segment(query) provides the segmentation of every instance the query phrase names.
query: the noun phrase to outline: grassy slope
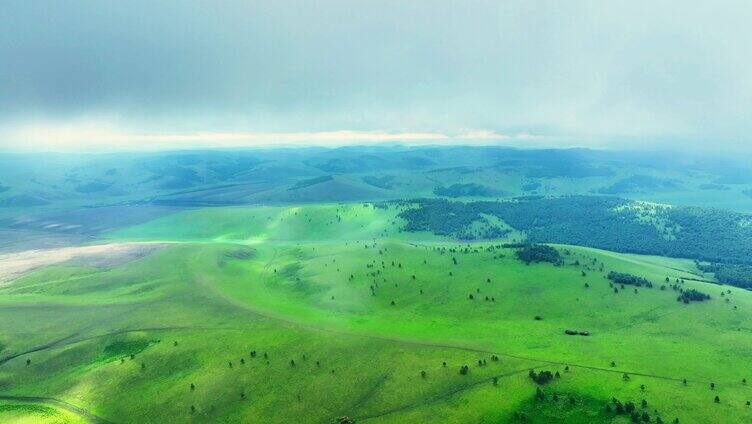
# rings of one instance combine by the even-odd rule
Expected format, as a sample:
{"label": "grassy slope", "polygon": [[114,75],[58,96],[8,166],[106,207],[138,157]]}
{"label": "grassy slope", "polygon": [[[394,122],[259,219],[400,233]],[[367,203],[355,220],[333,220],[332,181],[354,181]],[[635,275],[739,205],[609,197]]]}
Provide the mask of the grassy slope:
{"label": "grassy slope", "polygon": [[0,401],[0,417],[3,423],[12,424],[83,424],[87,421],[73,413],[60,408],[56,408],[48,405],[30,402],[16,401],[8,400],[10,401]]}
{"label": "grassy slope", "polygon": [[399,232],[402,220],[396,217],[398,211],[394,209],[378,209],[369,204],[325,204],[308,206],[281,206],[227,207],[190,210],[170,215],[139,225],[107,233],[108,238],[134,240],[156,240],[257,243],[266,242],[332,242],[350,240],[364,240],[378,238],[395,238],[415,240],[439,240],[436,236],[429,234],[403,234]]}
{"label": "grassy slope", "polygon": [[[442,253],[439,249],[459,246],[425,234],[415,238],[397,232],[393,212],[359,205],[326,205],[295,208],[227,208],[183,212],[111,234],[113,238],[176,240],[188,242],[114,269],[57,266],[37,271],[0,290],[0,358],[41,348],[0,365],[0,394],[56,398],[84,408],[92,414],[120,422],[195,421],[329,422],[338,415],[349,415],[361,422],[494,422],[509,420],[513,411],[524,411],[536,422],[555,422],[554,417],[566,417],[567,422],[613,422],[601,409],[612,396],[638,403],[643,398],[668,421],[679,416],[682,422],[742,422],[752,419],[752,411],[743,403],[752,393],[740,380],[747,375],[752,343],[749,338],[752,295],[737,289],[722,299],[720,286],[689,280],[684,284],[713,294],[711,302],[687,305],[676,302],[674,292],[657,288],[666,276],[698,278],[690,261],[620,254],[563,245],[567,266],[524,265],[508,250],[485,251],[488,243],[473,244],[469,253]],[[559,370],[563,376],[543,390],[575,397],[575,404],[532,401],[536,386],[527,376],[528,368]],[[602,275],[610,270],[635,273],[656,282],[656,288],[613,292]],[[566,327],[591,331],[591,337],[563,336]],[[461,364],[472,366],[467,377],[457,373]],[[250,244],[254,255],[236,255],[239,250]],[[629,382],[621,381],[624,371],[633,376]],[[723,401],[716,405],[711,400],[717,393]],[[499,376],[499,386],[491,384],[491,376]],[[487,366],[477,366],[477,359],[487,359]],[[491,353],[500,355],[500,362],[490,360]],[[378,283],[375,297],[369,287]]]}

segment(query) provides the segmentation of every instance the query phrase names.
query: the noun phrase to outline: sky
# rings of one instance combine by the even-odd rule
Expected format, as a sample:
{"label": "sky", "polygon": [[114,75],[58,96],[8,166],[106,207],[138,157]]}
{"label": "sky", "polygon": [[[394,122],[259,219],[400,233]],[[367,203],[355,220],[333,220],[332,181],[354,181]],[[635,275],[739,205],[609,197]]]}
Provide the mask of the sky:
{"label": "sky", "polygon": [[5,0],[0,9],[0,150],[131,150],[216,147],[370,144],[401,142],[408,144],[496,144],[539,147],[588,147],[752,151],[752,24],[752,1],[735,1],[504,1],[381,0],[251,1],[139,1]]}

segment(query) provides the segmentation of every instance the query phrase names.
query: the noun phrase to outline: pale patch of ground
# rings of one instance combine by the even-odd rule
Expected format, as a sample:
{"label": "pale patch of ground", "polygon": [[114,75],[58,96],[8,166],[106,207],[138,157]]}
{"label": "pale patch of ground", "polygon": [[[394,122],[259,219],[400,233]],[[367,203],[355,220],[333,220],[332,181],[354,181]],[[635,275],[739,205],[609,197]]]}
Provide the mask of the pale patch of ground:
{"label": "pale patch of ground", "polygon": [[166,243],[134,243],[112,243],[96,245],[63,247],[59,248],[29,250],[4,254],[0,254],[0,285],[8,282],[26,273],[44,266],[72,261],[78,264],[94,266],[113,266],[148,255],[156,250],[166,247]]}

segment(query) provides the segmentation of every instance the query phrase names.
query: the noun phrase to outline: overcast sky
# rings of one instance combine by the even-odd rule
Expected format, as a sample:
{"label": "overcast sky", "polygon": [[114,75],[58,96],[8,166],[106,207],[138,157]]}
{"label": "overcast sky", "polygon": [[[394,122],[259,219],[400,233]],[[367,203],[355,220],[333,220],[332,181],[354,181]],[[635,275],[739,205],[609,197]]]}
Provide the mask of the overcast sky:
{"label": "overcast sky", "polygon": [[752,119],[752,5],[751,1],[420,1],[178,1],[131,1],[5,0],[0,9],[0,148],[5,150],[128,149],[279,144],[335,144],[404,141],[410,143],[496,143],[510,145],[596,146],[749,150]]}

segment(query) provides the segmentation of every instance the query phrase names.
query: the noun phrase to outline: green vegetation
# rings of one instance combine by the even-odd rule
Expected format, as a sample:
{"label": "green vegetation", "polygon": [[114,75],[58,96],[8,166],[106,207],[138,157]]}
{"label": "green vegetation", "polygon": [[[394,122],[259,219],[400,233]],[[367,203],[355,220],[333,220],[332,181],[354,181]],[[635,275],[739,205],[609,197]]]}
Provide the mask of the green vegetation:
{"label": "green vegetation", "polygon": [[[752,213],[752,180],[748,161],[698,158],[692,161],[669,154],[575,150],[525,150],[497,147],[384,147],[380,148],[352,147],[345,149],[296,149],[294,154],[285,149],[73,155],[47,154],[0,154],[0,221],[31,214],[38,218],[74,208],[108,205],[157,205],[173,207],[190,207],[265,204],[298,204],[302,202],[373,201],[435,196],[434,189],[458,187],[457,194],[512,198],[532,193],[548,196],[611,194],[638,200],[680,205],[709,206]],[[462,194],[469,187],[472,194]]]}
{"label": "green vegetation", "polygon": [[[334,422],[620,422],[631,417],[614,403],[668,422],[741,421],[752,419],[748,387],[742,383],[750,337],[741,329],[752,304],[752,293],[740,290],[697,303],[676,303],[676,296],[718,291],[716,284],[691,280],[701,274],[694,261],[623,254],[576,246],[459,241],[426,233],[403,232],[401,214],[412,206],[337,204],[287,207],[226,207],[185,211],[107,233],[110,240],[170,240],[178,243],[138,259],[99,268],[68,264],[38,269],[0,288],[0,338],[6,347],[1,353],[0,395],[40,398],[33,404],[86,420],[90,417],[119,422],[234,422],[241,421]],[[613,293],[611,274],[656,284],[669,278],[671,289]]]}
{"label": "green vegetation", "polygon": [[713,273],[716,279],[722,283],[748,289],[752,289],[752,266],[750,265],[719,263],[713,263],[709,264],[697,263],[698,268],[704,272]]}
{"label": "green vegetation", "polygon": [[532,244],[524,244],[516,250],[516,255],[519,259],[527,264],[541,262],[546,262],[558,265],[562,263],[562,258],[558,251],[551,246]]}
{"label": "green vegetation", "polygon": [[699,291],[695,289],[691,289],[687,290],[682,290],[680,295],[678,296],[677,300],[685,303],[689,303],[692,301],[700,301],[709,300],[710,296],[707,294]]}
{"label": "green vegetation", "polygon": [[610,271],[606,277],[615,284],[624,285],[630,285],[638,287],[642,287],[644,286],[649,288],[653,287],[653,284],[645,278],[625,273]]}
{"label": "green vegetation", "polygon": [[[0,256],[21,250],[99,243],[146,242],[149,248],[130,256],[76,257],[33,268],[0,282],[0,422],[37,423],[128,422],[499,423],[752,422],[749,376],[751,291],[752,279],[752,201],[747,166],[608,152],[474,148],[368,148],[194,152],[75,157],[0,155]],[[34,259],[56,253],[41,250]]]}
{"label": "green vegetation", "polygon": [[31,399],[26,400],[0,400],[0,418],[3,422],[17,424],[85,424],[89,422],[86,419],[74,413],[63,408],[47,405],[41,402],[36,402]]}
{"label": "green vegetation", "polygon": [[[740,264],[749,265],[752,260],[752,215],[721,210],[690,207],[674,207],[648,204],[610,197],[574,196],[556,198],[530,197],[498,202],[453,202],[437,199],[417,200],[417,207],[407,209],[399,215],[407,221],[405,231],[430,231],[440,235],[456,235],[462,233],[485,215],[494,216],[516,230],[524,233],[529,241],[541,243],[561,243],[587,246],[628,253],[660,255],[726,264]],[[746,280],[721,272],[724,283],[746,285]]]}

